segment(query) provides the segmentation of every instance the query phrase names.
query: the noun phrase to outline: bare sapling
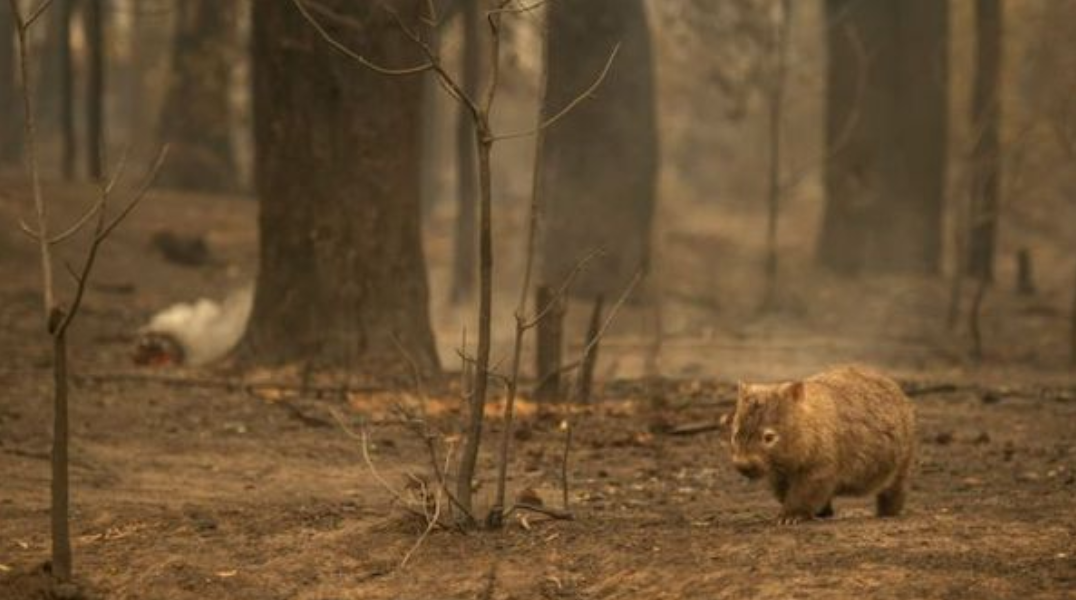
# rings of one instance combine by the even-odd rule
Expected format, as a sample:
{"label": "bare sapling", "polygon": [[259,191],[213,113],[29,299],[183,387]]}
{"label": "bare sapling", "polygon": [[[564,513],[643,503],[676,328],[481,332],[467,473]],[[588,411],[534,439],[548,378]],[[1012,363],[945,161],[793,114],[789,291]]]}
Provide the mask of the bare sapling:
{"label": "bare sapling", "polygon": [[856,28],[850,24],[843,26],[843,33],[857,58],[857,73],[855,95],[851,110],[832,139],[828,141],[821,158],[792,170],[789,175],[782,175],[785,98],[788,75],[789,44],[792,32],[793,6],[791,0],[776,0],[776,13],[771,25],[768,77],[764,86],[768,104],[768,153],[766,252],[763,267],[765,291],[759,309],[763,313],[779,309],[779,254],[778,249],[780,212],[782,203],[811,173],[844,150],[851,142],[860,118],[860,107],[866,92],[871,59]]}
{"label": "bare sapling", "polygon": [[[473,526],[473,485],[482,435],[490,374],[493,251],[492,246],[492,181],[491,154],[493,145],[498,141],[532,136],[553,125],[594,92],[611,66],[617,52],[614,48],[604,69],[593,85],[555,114],[540,121],[533,130],[499,135],[492,130],[490,116],[496,98],[499,81],[499,64],[502,15],[531,11],[542,3],[510,8],[511,0],[499,0],[496,8],[487,11],[485,15],[491,38],[489,46],[489,71],[485,78],[485,88],[480,98],[473,97],[445,68],[439,52],[429,42],[423,30],[409,26],[391,6],[382,5],[395,21],[398,28],[424,55],[425,61],[418,65],[403,67],[384,67],[351,50],[325,30],[307,7],[305,0],[291,0],[304,18],[331,47],[363,67],[387,76],[408,76],[430,72],[436,76],[441,86],[470,116],[473,123],[478,164],[479,222],[479,290],[477,351],[473,362],[474,374],[469,396],[464,441],[457,476],[455,497],[460,509],[458,516],[463,523]],[[441,23],[435,3],[428,0],[423,21],[427,23]]]}
{"label": "bare sapling", "polygon": [[[42,192],[37,151],[37,135],[34,108],[29,35],[30,29],[49,7],[51,0],[45,0],[25,16],[22,12],[18,0],[9,0],[15,23],[24,118],[26,159],[36,220],[36,227],[20,222],[23,232],[38,244],[42,279],[43,319],[46,333],[51,337],[53,357],[53,426],[51,468],[51,574],[59,584],[71,582],[73,572],[70,533],[68,461],[69,423],[68,415],[69,385],[67,332],[79,313],[101,246],[143,199],[164,159],[167,149],[162,149],[143,184],[115,216],[108,215],[110,197],[127,161],[122,160],[112,176],[101,175],[98,199],[70,226],[58,233],[52,233],[48,216],[48,204]],[[93,227],[89,247],[78,270],[65,265],[75,284],[75,290],[69,302],[63,303],[56,299],[52,248],[74,236],[92,221]],[[109,172],[102,147],[100,168],[102,174]]]}
{"label": "bare sapling", "polygon": [[769,148],[766,256],[764,265],[766,289],[762,307],[763,311],[774,310],[777,301],[778,263],[777,243],[779,214],[782,196],[781,164],[784,96],[785,91],[788,39],[791,26],[791,0],[781,0],[772,26],[771,45],[770,51],[771,57],[770,79],[768,87],[769,117]]}

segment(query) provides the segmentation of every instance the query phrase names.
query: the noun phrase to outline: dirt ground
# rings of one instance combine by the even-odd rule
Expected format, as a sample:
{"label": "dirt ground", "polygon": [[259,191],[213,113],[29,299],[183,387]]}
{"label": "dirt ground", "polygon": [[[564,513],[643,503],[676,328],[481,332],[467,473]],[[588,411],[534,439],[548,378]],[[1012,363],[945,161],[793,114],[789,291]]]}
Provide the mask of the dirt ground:
{"label": "dirt ground", "polygon": [[[1007,316],[987,323],[988,359],[984,366],[968,366],[962,341],[939,326],[944,282],[914,282],[872,306],[839,288],[800,289],[790,274],[790,309],[776,316],[750,320],[742,282],[676,273],[740,243],[682,228],[671,229],[665,277],[680,302],[663,317],[669,340],[659,356],[662,379],[641,379],[640,338],[629,326],[612,334],[603,356],[600,401],[584,409],[551,408],[542,415],[524,403],[511,471],[513,491],[533,489],[548,506],[559,507],[564,417],[575,426],[569,470],[572,522],[527,513],[496,533],[433,532],[400,567],[422,529],[402,513],[365,467],[359,445],[334,421],[332,410],[350,424],[369,423],[372,459],[386,480],[402,489],[411,474],[428,473],[424,446],[388,409],[394,401],[414,402],[406,392],[352,391],[346,399],[244,387],[222,371],[144,371],[129,365],[133,334],[152,312],[172,302],[222,293],[249,280],[255,256],[254,205],[239,199],[161,195],[151,200],[106,251],[85,313],[74,331],[72,423],[73,532],[77,575],[101,598],[115,599],[604,598],[1076,598],[1076,383],[1064,364],[1065,274],[1044,268],[1042,291],[1033,301],[995,291],[989,309]],[[916,394],[921,452],[906,515],[882,521],[873,517],[871,499],[839,499],[836,519],[788,528],[773,525],[777,504],[762,487],[735,474],[719,432],[680,434],[678,428],[712,421],[729,408],[736,377],[782,377],[843,359],[871,362],[895,372]],[[49,358],[41,328],[32,247],[9,234],[0,249],[0,599],[34,598],[35,571],[48,556]],[[199,270],[168,264],[148,248],[148,238],[160,227],[204,233],[219,261]],[[435,428],[454,434],[460,415],[450,385],[432,402]],[[458,324],[449,308],[434,306],[443,355],[448,357]],[[11,224],[21,191],[5,181],[0,215]],[[492,457],[484,453],[478,501],[484,506],[491,500]],[[57,219],[75,214],[77,190],[59,189]],[[436,298],[448,265],[431,260]],[[444,237],[428,240],[430,256],[443,256]],[[866,286],[891,290],[902,283],[876,280]],[[870,323],[872,336],[853,335],[852,328]],[[502,423],[494,416],[488,427],[496,436]]]}

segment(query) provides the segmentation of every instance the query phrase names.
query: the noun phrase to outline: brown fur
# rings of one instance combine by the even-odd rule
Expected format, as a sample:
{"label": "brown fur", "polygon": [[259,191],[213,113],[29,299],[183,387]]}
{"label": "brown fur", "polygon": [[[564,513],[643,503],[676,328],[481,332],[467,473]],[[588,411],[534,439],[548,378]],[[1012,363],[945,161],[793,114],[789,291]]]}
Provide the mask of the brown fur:
{"label": "brown fur", "polygon": [[912,404],[894,381],[878,373],[856,367],[840,367],[813,376],[802,381],[778,384],[741,384],[731,429],[733,463],[742,473],[751,478],[766,477],[782,505],[779,522],[786,523],[832,515],[832,497],[876,494],[878,516],[896,516],[903,508],[915,446],[915,420]]}

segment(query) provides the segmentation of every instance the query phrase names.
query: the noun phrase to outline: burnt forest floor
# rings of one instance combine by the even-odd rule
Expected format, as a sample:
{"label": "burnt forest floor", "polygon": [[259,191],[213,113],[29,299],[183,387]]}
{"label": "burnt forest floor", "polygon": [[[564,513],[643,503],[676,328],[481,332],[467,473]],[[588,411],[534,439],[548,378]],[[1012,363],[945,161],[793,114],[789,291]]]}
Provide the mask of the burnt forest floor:
{"label": "burnt forest floor", "polygon": [[[548,506],[559,507],[565,418],[575,427],[568,470],[573,521],[517,513],[496,533],[432,532],[401,568],[422,530],[371,477],[357,442],[336,421],[368,426],[371,458],[389,484],[403,490],[411,477],[429,474],[426,448],[389,408],[396,402],[415,405],[412,392],[355,390],[337,395],[248,386],[217,370],[137,370],[129,362],[136,329],[167,303],[220,294],[249,280],[255,255],[254,205],[241,200],[163,194],[142,209],[106,250],[86,308],[74,331],[71,465],[75,570],[97,597],[112,599],[581,598],[1074,598],[1076,587],[1076,398],[1062,353],[1065,291],[1058,283],[1030,301],[995,291],[990,309],[1020,316],[989,323],[986,366],[968,366],[962,348],[936,321],[911,313],[899,329],[892,319],[944,297],[944,283],[911,284],[926,291],[909,299],[891,292],[869,340],[844,331],[856,318],[825,291],[791,294],[792,309],[746,325],[734,295],[703,286],[707,278],[675,275],[712,250],[689,251],[700,243],[729,244],[727,238],[680,232],[664,276],[686,307],[664,316],[672,340],[660,355],[663,378],[642,378],[632,330],[611,333],[596,403],[583,408],[521,406],[511,471],[511,494],[530,489]],[[764,488],[735,474],[719,431],[692,432],[729,409],[736,377],[781,377],[846,359],[887,367],[915,390],[921,452],[906,513],[896,519],[875,519],[870,499],[839,499],[836,519],[784,528],[773,525],[777,505]],[[48,343],[41,333],[35,256],[26,240],[6,234],[0,252],[0,599],[33,598],[49,545],[48,513],[50,405]],[[200,270],[168,264],[148,248],[148,238],[161,227],[205,235],[218,260]],[[457,432],[461,412],[451,383],[427,402],[432,427],[450,434]],[[479,505],[491,502],[493,457],[487,450],[480,461]],[[58,190],[57,220],[77,211],[71,190]],[[726,314],[706,331],[695,324],[712,305]],[[16,214],[18,190],[0,200],[5,224]],[[458,324],[438,325],[443,348],[449,348]],[[437,236],[426,242],[429,255],[440,256],[448,242]],[[431,260],[436,294],[445,264]],[[495,437],[502,426],[494,409],[487,431]],[[435,321],[449,313],[435,306]]]}

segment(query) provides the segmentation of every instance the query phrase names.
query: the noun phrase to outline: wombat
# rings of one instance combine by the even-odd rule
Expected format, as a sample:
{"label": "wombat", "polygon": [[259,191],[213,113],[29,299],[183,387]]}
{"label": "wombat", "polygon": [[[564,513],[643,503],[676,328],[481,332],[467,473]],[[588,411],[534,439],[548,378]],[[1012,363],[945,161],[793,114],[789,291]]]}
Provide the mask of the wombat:
{"label": "wombat", "polygon": [[904,505],[915,446],[914,415],[912,404],[896,382],[880,374],[854,367],[840,367],[794,382],[774,384],[740,384],[736,409],[731,422],[732,461],[736,469],[750,479],[767,477],[777,498],[783,505],[777,523],[788,524],[833,515],[832,500],[833,496],[857,496],[876,494],[878,517],[899,515]]}

